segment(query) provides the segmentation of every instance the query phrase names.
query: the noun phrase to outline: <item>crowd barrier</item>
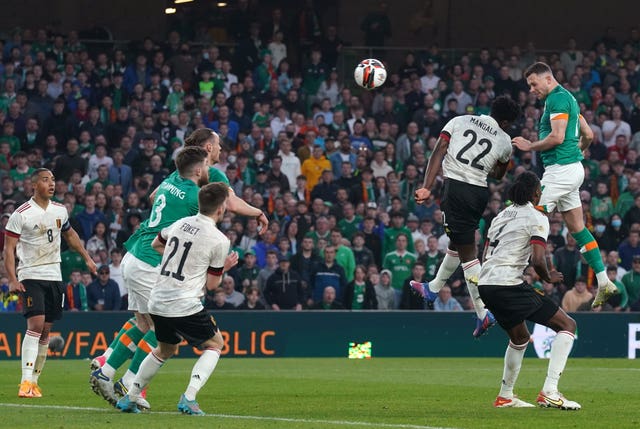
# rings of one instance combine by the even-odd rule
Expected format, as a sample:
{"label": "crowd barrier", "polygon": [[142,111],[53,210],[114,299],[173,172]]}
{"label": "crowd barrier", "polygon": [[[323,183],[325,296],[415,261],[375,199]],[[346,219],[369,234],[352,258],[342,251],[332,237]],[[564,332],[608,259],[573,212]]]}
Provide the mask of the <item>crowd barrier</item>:
{"label": "crowd barrier", "polygon": [[[231,357],[348,357],[350,346],[369,343],[372,357],[502,357],[507,343],[506,335],[499,326],[493,327],[482,339],[474,340],[471,335],[474,326],[475,314],[470,312],[376,311],[329,311],[277,312],[227,311],[214,313],[214,317],[221,329],[225,342],[222,355]],[[635,358],[637,350],[640,357],[640,313],[578,313],[572,315],[578,323],[578,334],[572,353],[573,357]],[[84,312],[80,313],[65,313],[63,319],[54,324],[53,335],[61,335],[65,341],[64,350],[56,355],[65,358],[86,358],[100,354],[110,343],[121,326],[131,315],[125,312]],[[0,317],[0,359],[19,359],[20,347],[26,324],[22,314],[2,313]],[[528,348],[527,356],[547,357],[554,334],[543,327],[530,325],[533,345]],[[194,357],[199,351],[184,345],[179,351],[179,357]]]}

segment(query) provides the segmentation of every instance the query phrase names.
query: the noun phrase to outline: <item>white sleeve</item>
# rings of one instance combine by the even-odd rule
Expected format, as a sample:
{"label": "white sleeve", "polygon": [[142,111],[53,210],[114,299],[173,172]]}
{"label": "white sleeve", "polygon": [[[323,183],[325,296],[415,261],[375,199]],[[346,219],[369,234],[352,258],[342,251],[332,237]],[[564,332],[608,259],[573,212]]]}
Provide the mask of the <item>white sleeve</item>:
{"label": "white sleeve", "polygon": [[226,238],[225,240],[213,246],[211,250],[208,273],[215,275],[222,275],[225,260],[229,252],[230,245],[230,241]]}
{"label": "white sleeve", "polygon": [[547,217],[540,213],[536,213],[535,217],[532,221],[529,226],[529,231],[531,238],[538,237],[542,239],[546,242],[548,237],[549,229],[549,222]]}
{"label": "white sleeve", "polygon": [[444,127],[441,132],[441,133],[445,133],[449,135],[450,138],[453,134],[455,129],[455,126],[459,117],[455,117],[449,121]]}
{"label": "white sleeve", "polygon": [[512,151],[511,139],[507,136],[504,141],[505,142],[504,147],[504,149],[501,157],[499,157],[499,161],[503,163],[505,163],[509,162],[511,157]]}
{"label": "white sleeve", "polygon": [[21,235],[23,223],[23,219],[22,214],[15,210],[11,215],[5,227],[6,233],[13,236],[17,238]]}

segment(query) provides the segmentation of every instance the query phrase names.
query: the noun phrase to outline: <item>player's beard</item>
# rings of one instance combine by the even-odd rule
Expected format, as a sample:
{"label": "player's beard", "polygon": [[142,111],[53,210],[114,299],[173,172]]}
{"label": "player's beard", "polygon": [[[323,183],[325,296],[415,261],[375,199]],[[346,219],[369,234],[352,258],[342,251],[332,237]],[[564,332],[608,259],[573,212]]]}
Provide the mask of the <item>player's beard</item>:
{"label": "player's beard", "polygon": [[198,186],[201,187],[206,185],[209,181],[208,172],[203,172],[200,176],[198,180]]}

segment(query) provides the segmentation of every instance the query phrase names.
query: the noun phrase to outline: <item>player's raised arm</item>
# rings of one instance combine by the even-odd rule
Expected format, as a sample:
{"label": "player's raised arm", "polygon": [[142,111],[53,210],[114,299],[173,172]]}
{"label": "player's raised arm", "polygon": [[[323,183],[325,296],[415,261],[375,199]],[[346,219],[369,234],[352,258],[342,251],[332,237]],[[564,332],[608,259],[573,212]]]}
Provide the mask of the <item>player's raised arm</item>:
{"label": "player's raised arm", "polygon": [[551,115],[551,132],[543,139],[538,141],[532,142],[522,137],[517,137],[512,140],[513,144],[521,150],[526,151],[545,151],[553,148],[561,144],[565,139],[565,134],[568,122],[567,114],[561,113]]}
{"label": "player's raised arm", "polygon": [[262,210],[252,206],[236,195],[230,187],[229,189],[228,210],[240,215],[252,217],[256,217],[259,225],[259,233],[261,236],[265,232],[269,225],[268,219]]}
{"label": "player's raised arm", "polygon": [[417,204],[422,204],[431,196],[431,189],[441,168],[442,162],[449,146],[450,136],[447,132],[442,132],[437,141],[433,152],[428,163],[422,188],[416,189],[414,196]]}

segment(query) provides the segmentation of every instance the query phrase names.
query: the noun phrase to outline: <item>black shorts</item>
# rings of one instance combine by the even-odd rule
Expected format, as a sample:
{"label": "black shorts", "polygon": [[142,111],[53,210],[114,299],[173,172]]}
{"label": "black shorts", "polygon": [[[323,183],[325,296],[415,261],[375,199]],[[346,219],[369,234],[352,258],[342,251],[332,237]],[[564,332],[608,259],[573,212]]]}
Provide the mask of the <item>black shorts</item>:
{"label": "black shorts", "polygon": [[488,188],[474,185],[448,178],[444,180],[444,188],[440,206],[443,213],[443,218],[445,231],[453,244],[467,245],[468,244],[475,244],[475,232],[478,227],[479,222],[487,205],[489,194]]}
{"label": "black shorts", "polygon": [[548,321],[555,315],[559,308],[554,302],[540,291],[525,283],[514,286],[490,285],[480,285],[478,288],[480,296],[485,304],[486,308],[492,312],[498,322],[505,330],[509,330],[526,320],[541,324],[546,326]]}
{"label": "black shorts", "polygon": [[155,334],[158,341],[169,344],[179,344],[184,338],[191,346],[199,348],[206,341],[214,337],[218,329],[215,319],[204,309],[199,312],[188,316],[176,317],[168,317],[152,314],[151,315],[155,328]]}
{"label": "black shorts", "polygon": [[53,281],[26,279],[20,282],[24,285],[25,291],[22,295],[23,301],[23,313],[26,319],[34,316],[45,315],[45,322],[53,322],[62,318],[64,299],[64,287],[62,282],[58,281]]}

